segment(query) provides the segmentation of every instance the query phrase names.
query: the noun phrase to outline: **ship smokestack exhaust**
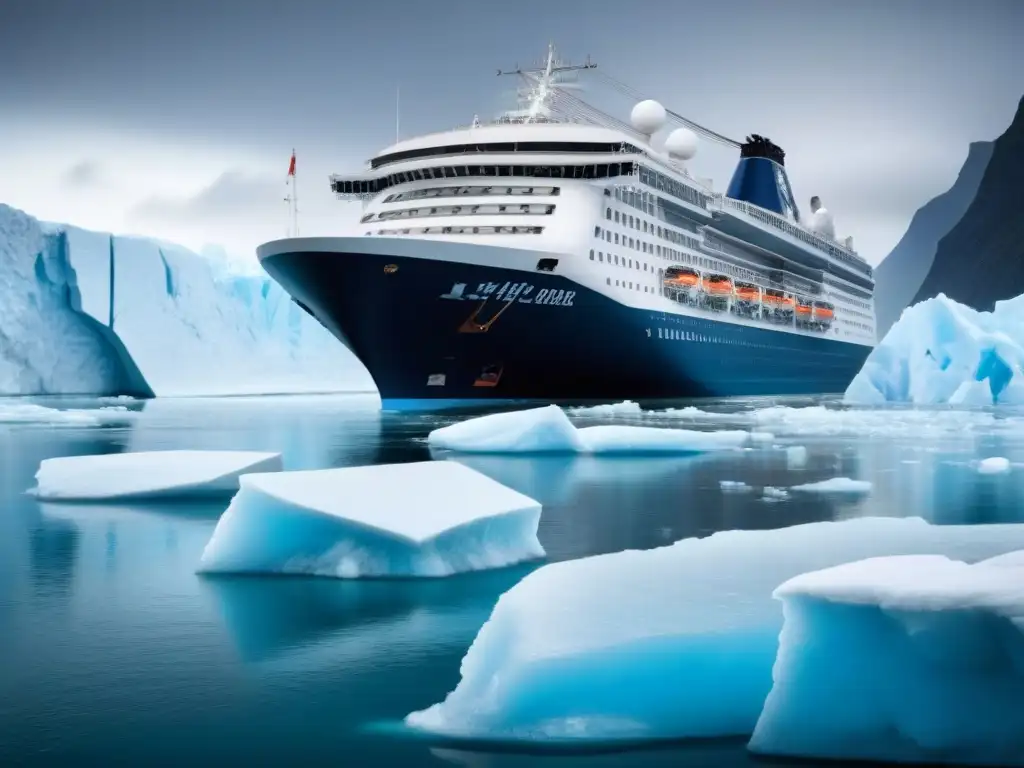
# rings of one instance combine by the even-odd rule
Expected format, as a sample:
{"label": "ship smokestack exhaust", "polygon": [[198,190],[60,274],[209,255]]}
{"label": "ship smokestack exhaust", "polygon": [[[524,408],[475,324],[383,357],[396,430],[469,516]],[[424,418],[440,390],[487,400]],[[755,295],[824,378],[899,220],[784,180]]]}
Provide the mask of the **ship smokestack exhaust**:
{"label": "ship smokestack exhaust", "polygon": [[726,193],[727,197],[750,203],[796,221],[800,221],[800,216],[785,169],[785,151],[767,138],[753,133],[740,147],[740,160],[733,175]]}

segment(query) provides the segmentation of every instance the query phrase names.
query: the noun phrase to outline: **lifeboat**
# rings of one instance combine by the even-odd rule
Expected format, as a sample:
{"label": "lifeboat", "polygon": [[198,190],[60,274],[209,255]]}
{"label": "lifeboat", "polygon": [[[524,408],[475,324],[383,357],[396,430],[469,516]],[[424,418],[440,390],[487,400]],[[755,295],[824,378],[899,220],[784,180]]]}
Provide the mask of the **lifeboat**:
{"label": "lifeboat", "polygon": [[697,271],[691,268],[677,267],[670,267],[666,270],[663,283],[666,287],[686,290],[687,289],[699,287],[701,282],[701,276]]}
{"label": "lifeboat", "polygon": [[756,285],[748,283],[738,282],[736,285],[736,296],[738,300],[746,302],[756,303],[761,300],[761,289]]}
{"label": "lifeboat", "polygon": [[714,274],[706,277],[704,281],[707,293],[712,296],[725,297],[732,297],[733,293],[733,285],[732,280],[727,276],[718,274]]}
{"label": "lifeboat", "polygon": [[791,322],[796,302],[792,296],[777,289],[765,289],[762,299],[762,304],[764,312],[768,319],[772,319],[781,322]]}
{"label": "lifeboat", "polygon": [[812,316],[814,321],[819,324],[824,328],[829,327],[834,319],[835,314],[834,305],[828,302],[820,301],[815,301],[813,304]]}
{"label": "lifeboat", "polygon": [[796,323],[805,325],[812,323],[812,313],[813,311],[812,302],[808,299],[797,297],[795,304]]}

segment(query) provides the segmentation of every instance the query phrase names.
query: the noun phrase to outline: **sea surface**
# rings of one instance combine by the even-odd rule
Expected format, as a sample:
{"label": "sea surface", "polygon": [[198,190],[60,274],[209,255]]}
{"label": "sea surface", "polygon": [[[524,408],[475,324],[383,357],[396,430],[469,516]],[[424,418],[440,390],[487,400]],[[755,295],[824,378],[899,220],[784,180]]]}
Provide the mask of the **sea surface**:
{"label": "sea surface", "polygon": [[[557,755],[476,752],[416,739],[398,727],[404,715],[441,700],[458,682],[460,660],[500,595],[536,565],[429,581],[345,581],[329,579],[200,577],[193,571],[225,503],[84,505],[44,504],[25,494],[42,459],[63,456],[181,448],[280,450],[288,470],[427,460],[432,456],[423,438],[460,415],[382,413],[374,396],[125,401],[63,399],[31,402],[63,413],[34,410],[23,401],[0,401],[0,765],[190,766],[259,765],[439,766],[584,768],[753,765],[740,740],[678,745],[628,753]],[[761,529],[866,515],[919,516],[944,525],[1024,520],[1024,414],[951,411],[845,411],[829,400],[680,402],[672,413],[638,414],[629,406],[572,413],[579,424],[624,423],[708,429],[741,428],[773,433],[756,448],[694,457],[569,458],[433,456],[439,460],[458,460],[540,501],[544,508],[539,535],[551,561],[629,549],[645,549],[725,529]],[[783,488],[838,476],[870,480],[870,495],[835,497],[800,494],[765,499],[764,487]],[[992,456],[1008,457],[1012,471],[998,476],[978,473],[977,460]],[[741,492],[722,489],[721,481],[744,482],[750,488]]]}

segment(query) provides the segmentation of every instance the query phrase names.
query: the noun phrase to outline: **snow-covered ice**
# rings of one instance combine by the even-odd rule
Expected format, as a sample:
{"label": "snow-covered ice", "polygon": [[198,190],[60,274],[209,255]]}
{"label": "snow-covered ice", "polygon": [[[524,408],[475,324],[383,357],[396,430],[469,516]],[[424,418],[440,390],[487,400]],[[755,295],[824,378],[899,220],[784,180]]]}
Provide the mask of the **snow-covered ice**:
{"label": "snow-covered ice", "polygon": [[751,490],[750,486],[741,481],[735,481],[723,480],[719,483],[721,490],[728,492],[746,492]]}
{"label": "snow-covered ice", "polygon": [[1008,459],[1004,457],[989,457],[978,462],[977,471],[981,474],[1003,474],[1010,471],[1011,465]]}
{"label": "snow-covered ice", "polygon": [[798,576],[775,589],[775,596],[783,601],[785,619],[773,673],[774,682],[749,745],[754,752],[809,758],[982,765],[1024,766],[1024,554],[1017,551],[990,568],[985,562],[971,565],[935,555],[875,558]]}
{"label": "snow-covered ice", "polygon": [[772,684],[772,672],[782,620],[782,606],[771,597],[776,586],[802,573],[873,556],[935,553],[972,561],[1024,548],[1024,525],[932,526],[919,519],[859,518],[765,531],[729,531],[648,551],[628,551],[547,565],[531,573],[502,596],[462,661],[460,682],[442,703],[407,716],[408,725],[451,736],[476,739],[597,740],[725,736],[751,733]]}
{"label": "snow-covered ice", "polygon": [[545,555],[536,535],[542,507],[537,502],[457,462],[429,461],[416,463],[250,475],[242,477],[241,488],[218,523],[202,555],[200,571],[209,572],[308,574],[346,578],[374,576],[446,576],[454,573],[500,567]]}
{"label": "snow-covered ice", "polygon": [[775,487],[767,486],[762,489],[762,500],[769,502],[777,502],[786,500],[790,496],[787,490]]}
{"label": "snow-covered ice", "polygon": [[139,238],[114,236],[61,225],[44,224],[17,210],[0,204],[0,394],[82,394],[195,395],[254,394],[374,389],[371,379],[354,357],[267,276],[230,274],[207,259],[178,246]]}
{"label": "snow-covered ice", "polygon": [[249,472],[277,472],[282,467],[280,454],[248,451],[167,450],[159,451],[62,457],[43,460],[36,475],[37,486],[29,492],[44,501],[111,501],[229,495],[239,490],[239,476]]}
{"label": "snow-covered ice", "polygon": [[870,493],[872,486],[872,482],[842,477],[835,477],[825,480],[811,483],[792,486],[790,491],[826,494],[853,494],[857,495]]}
{"label": "snow-covered ice", "polygon": [[943,403],[966,406],[1024,405],[1024,296],[996,303],[993,312],[980,312],[940,295],[907,308],[867,359],[862,369],[850,384],[845,394],[845,402],[869,405],[891,402],[913,403],[920,405]]}
{"label": "snow-covered ice", "polygon": [[432,431],[428,437],[428,444],[433,448],[469,453],[576,453],[583,454],[694,453],[739,448],[752,440],[751,433],[739,430],[711,432],[625,425],[611,425],[576,428],[561,408],[552,404],[546,407],[494,414],[473,418]]}

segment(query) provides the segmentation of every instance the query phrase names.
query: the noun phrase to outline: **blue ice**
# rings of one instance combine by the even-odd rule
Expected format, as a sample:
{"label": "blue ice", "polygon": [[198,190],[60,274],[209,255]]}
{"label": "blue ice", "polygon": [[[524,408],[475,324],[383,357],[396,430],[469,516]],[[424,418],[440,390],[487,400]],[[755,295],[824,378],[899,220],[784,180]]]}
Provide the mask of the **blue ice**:
{"label": "blue ice", "polygon": [[935,555],[877,558],[801,575],[780,586],[774,593],[783,602],[785,618],[771,690],[749,745],[754,752],[793,757],[936,764],[1024,766],[1024,551],[1009,556],[971,565]]}
{"label": "blue ice", "polygon": [[903,554],[941,554],[971,562],[1024,548],[1024,526],[984,525],[967,527],[931,526],[920,519],[864,518],[802,525],[779,530],[725,532],[648,551],[629,551],[546,565],[527,576],[502,596],[462,661],[460,683],[443,701],[406,717],[410,726],[454,738],[569,742],[750,735],[772,685],[772,670],[783,620],[782,605],[771,597],[776,586],[799,574],[868,557]]}
{"label": "blue ice", "polygon": [[542,506],[535,501],[457,462],[424,462],[243,476],[240,489],[216,527],[201,557],[201,572],[305,574],[346,578],[398,576],[440,577],[462,572],[501,567],[544,556],[544,551],[536,535]]}

